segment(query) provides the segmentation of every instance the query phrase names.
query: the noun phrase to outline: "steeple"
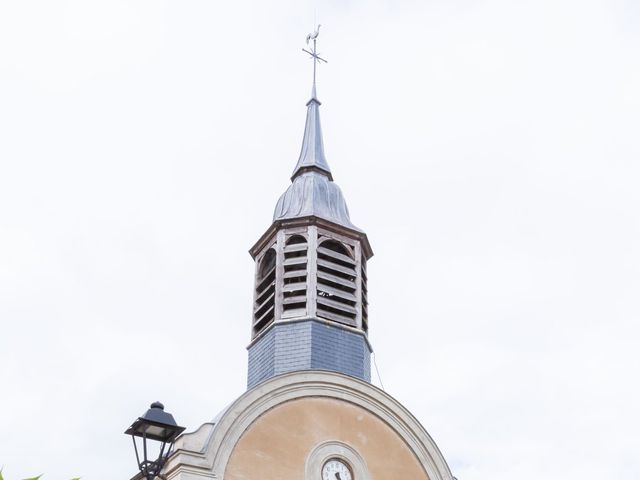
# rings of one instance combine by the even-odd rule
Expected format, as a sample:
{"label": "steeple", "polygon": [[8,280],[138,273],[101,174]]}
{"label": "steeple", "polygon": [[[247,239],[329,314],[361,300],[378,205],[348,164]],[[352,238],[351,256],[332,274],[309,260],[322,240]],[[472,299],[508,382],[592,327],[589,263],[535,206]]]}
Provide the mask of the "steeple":
{"label": "steeple", "polygon": [[315,82],[316,63],[327,62],[316,54],[317,30],[306,38],[313,41],[313,51],[302,49],[314,59],[314,79],[311,98],[307,103],[307,113],[301,153],[291,179],[292,183],[276,204],[272,224],[249,252],[256,262],[252,336],[249,351],[248,387],[253,386],[273,376],[295,370],[333,370],[369,381],[371,348],[368,341],[368,308],[366,263],[373,254],[365,233],[352,224],[343,194],[333,180],[324,152]]}
{"label": "steeple", "polygon": [[319,110],[321,103],[317,98],[315,83],[313,84],[311,99],[307,103],[307,112],[303,140],[299,158],[291,178],[293,181],[301,172],[314,170],[324,174],[331,180],[333,179],[330,169],[325,157]]}

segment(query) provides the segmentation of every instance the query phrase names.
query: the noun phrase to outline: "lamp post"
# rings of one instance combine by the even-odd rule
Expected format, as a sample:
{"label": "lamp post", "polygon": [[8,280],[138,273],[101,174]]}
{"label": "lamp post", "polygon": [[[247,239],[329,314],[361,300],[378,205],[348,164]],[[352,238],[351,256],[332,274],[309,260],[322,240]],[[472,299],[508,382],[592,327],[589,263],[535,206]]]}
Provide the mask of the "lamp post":
{"label": "lamp post", "polygon": [[[134,479],[154,480],[158,476],[171,452],[175,439],[186,429],[177,425],[172,415],[164,411],[164,405],[159,402],[154,402],[143,416],[139,417],[124,433],[132,437],[138,465],[140,472]],[[150,445],[148,441],[159,442],[159,454],[156,459],[150,458]],[[142,457],[141,459],[136,438],[142,439]]]}

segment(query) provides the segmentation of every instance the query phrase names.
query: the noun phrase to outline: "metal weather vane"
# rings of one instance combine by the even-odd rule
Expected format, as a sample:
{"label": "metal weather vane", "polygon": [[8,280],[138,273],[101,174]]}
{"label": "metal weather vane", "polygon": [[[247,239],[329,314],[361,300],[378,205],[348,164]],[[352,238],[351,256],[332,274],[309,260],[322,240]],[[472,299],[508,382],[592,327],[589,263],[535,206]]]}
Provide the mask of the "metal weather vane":
{"label": "metal weather vane", "polygon": [[316,46],[317,38],[319,35],[320,24],[319,24],[314,32],[307,35],[306,40],[307,45],[309,45],[310,41],[313,40],[313,47],[311,51],[304,48],[302,50],[310,55],[313,59],[313,85],[315,91],[316,79],[316,67],[318,62],[322,62],[327,63],[327,60],[323,59],[318,55]]}

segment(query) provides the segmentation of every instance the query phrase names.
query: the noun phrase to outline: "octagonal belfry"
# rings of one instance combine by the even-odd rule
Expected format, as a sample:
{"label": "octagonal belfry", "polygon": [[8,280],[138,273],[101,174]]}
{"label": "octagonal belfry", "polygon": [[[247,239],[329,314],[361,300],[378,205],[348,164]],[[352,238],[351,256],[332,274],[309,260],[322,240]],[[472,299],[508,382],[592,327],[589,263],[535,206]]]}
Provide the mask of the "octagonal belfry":
{"label": "octagonal belfry", "polygon": [[368,308],[366,263],[373,253],[365,233],[351,223],[347,205],[341,190],[334,181],[324,153],[318,101],[314,87],[311,98],[307,104],[307,115],[300,157],[291,178],[292,183],[278,201],[271,226],[250,251],[256,263],[251,343],[248,348],[249,356],[248,383],[249,388],[275,375],[297,370],[319,369],[335,371],[369,381],[371,348],[367,338],[368,328]]}

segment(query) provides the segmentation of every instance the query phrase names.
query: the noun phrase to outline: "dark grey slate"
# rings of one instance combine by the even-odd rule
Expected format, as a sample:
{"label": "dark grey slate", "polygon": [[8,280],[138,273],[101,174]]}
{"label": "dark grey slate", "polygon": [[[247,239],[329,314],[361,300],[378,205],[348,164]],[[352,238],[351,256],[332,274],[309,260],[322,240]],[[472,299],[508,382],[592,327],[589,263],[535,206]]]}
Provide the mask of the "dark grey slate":
{"label": "dark grey slate", "polygon": [[363,336],[340,327],[310,319],[304,321],[274,324],[262,337],[249,347],[248,389],[276,375],[297,370],[326,370],[335,371],[365,380],[370,382],[370,350],[367,342]]}

